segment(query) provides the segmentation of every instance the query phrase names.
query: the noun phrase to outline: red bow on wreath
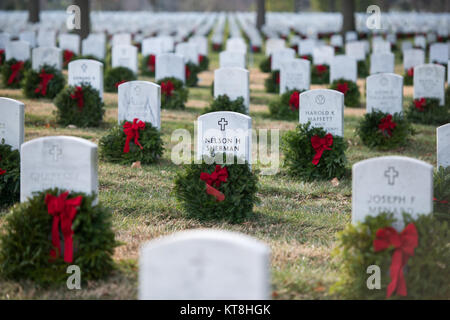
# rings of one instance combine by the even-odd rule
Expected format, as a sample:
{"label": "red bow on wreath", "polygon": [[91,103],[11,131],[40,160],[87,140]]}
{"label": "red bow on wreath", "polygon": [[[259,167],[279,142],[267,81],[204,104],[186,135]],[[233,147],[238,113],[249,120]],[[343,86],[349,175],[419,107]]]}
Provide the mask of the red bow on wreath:
{"label": "red bow on wreath", "polygon": [[414,75],[414,68],[413,67],[409,69],[408,68],[407,74],[408,76],[413,77]]}
{"label": "red bow on wreath", "polygon": [[200,179],[206,182],[206,192],[209,194],[214,196],[218,202],[222,201],[226,198],[225,197],[222,193],[213,187],[214,184],[217,188],[220,186],[222,182],[227,182],[228,174],[227,168],[226,167],[222,168],[220,165],[216,165],[215,171],[210,174],[206,172],[202,172],[200,175]]}
{"label": "red bow on wreath", "polygon": [[[6,170],[4,170],[0,168],[0,175],[2,175],[6,173]],[[0,159],[1,161],[1,157],[0,155]]]}
{"label": "red bow on wreath", "polygon": [[71,199],[67,199],[69,192],[67,191],[58,196],[47,194],[45,198],[45,203],[47,206],[47,210],[50,215],[53,216],[52,233],[52,246],[58,250],[52,249],[50,253],[51,258],[54,259],[58,257],[61,250],[59,231],[59,226],[61,223],[61,229],[64,239],[64,261],[68,263],[73,263],[73,236],[72,223],[77,213],[77,209],[81,204],[82,200],[81,196]]}
{"label": "red bow on wreath", "polygon": [[126,134],[126,138],[125,145],[123,151],[123,153],[128,153],[130,150],[130,146],[129,144],[132,139],[134,139],[134,144],[140,147],[141,151],[143,149],[142,145],[138,142],[139,136],[139,130],[143,130],[145,127],[145,123],[136,118],[133,121],[133,123],[127,122],[123,125],[125,136]]}
{"label": "red bow on wreath", "polygon": [[65,66],[69,64],[74,56],[74,52],[73,52],[69,50],[64,50],[63,57],[64,55],[63,60],[64,58],[64,64]]}
{"label": "red bow on wreath", "polygon": [[149,55],[147,63],[148,70],[151,72],[155,72],[156,59],[155,55]]}
{"label": "red bow on wreath", "polygon": [[18,81],[19,71],[23,69],[24,65],[24,61],[20,61],[12,65],[11,66],[10,68],[11,72],[10,76],[8,79],[8,83],[9,85],[13,83],[15,80],[16,82]]}
{"label": "red bow on wreath", "polygon": [[4,64],[3,63],[2,56],[5,54],[5,50],[1,49],[0,50],[0,65]]}
{"label": "red bow on wreath", "polygon": [[168,81],[164,82],[161,83],[161,89],[162,93],[166,96],[172,96],[173,92],[173,91],[175,88],[173,84],[169,79]]}
{"label": "red bow on wreath", "polygon": [[390,267],[390,273],[391,281],[387,288],[387,299],[391,296],[394,291],[401,296],[406,296],[407,294],[406,282],[404,278],[403,269],[409,258],[414,255],[414,250],[418,245],[418,235],[417,230],[414,224],[410,223],[405,228],[400,234],[392,227],[381,228],[376,233],[376,238],[373,242],[373,247],[375,252],[383,251],[391,247],[391,246],[395,248]]}
{"label": "red bow on wreath", "polygon": [[115,84],[116,89],[118,89],[119,86],[124,83],[128,81],[125,80],[122,80],[116,83]]}
{"label": "red bow on wreath", "polygon": [[327,150],[331,150],[330,146],[331,147],[333,143],[333,138],[332,134],[328,133],[329,134],[326,134],[324,138],[321,138],[317,135],[311,137],[311,143],[316,153],[312,161],[313,164],[316,165],[318,164],[321,158],[324,151]]}
{"label": "red bow on wreath", "polygon": [[327,67],[324,65],[317,65],[316,67],[316,71],[320,74],[321,74],[327,71]]}
{"label": "red bow on wreath", "polygon": [[415,108],[419,110],[418,111],[422,112],[425,111],[426,101],[426,99],[425,98],[422,98],[414,100]]}
{"label": "red bow on wreath", "polygon": [[35,90],[35,93],[39,93],[39,92],[43,95],[41,96],[46,96],[47,92],[48,82],[49,84],[50,80],[54,78],[54,75],[52,74],[47,74],[44,69],[42,69],[40,75],[39,73],[40,82],[38,86]]}
{"label": "red bow on wreath", "polygon": [[341,92],[345,95],[346,95],[349,89],[348,83],[346,82],[342,83],[338,83],[337,86],[337,90]]}
{"label": "red bow on wreath", "polygon": [[191,72],[188,66],[186,64],[185,69],[185,75],[186,81],[190,78]]}
{"label": "red bow on wreath", "polygon": [[276,84],[280,84],[280,73],[278,72],[277,71],[275,80]]}
{"label": "red bow on wreath", "polygon": [[[447,204],[450,203],[446,200],[438,200],[438,199],[434,197],[433,200],[434,201],[435,201],[441,204]],[[1,176],[1,172],[0,174]]]}
{"label": "red bow on wreath", "polygon": [[81,86],[76,86],[75,91],[74,93],[70,95],[71,99],[73,100],[77,100],[78,107],[80,111],[81,111],[84,106],[84,95],[83,90]]}
{"label": "red bow on wreath", "polygon": [[198,63],[201,64],[203,62],[204,58],[204,56],[202,55],[198,55]]}
{"label": "red bow on wreath", "polygon": [[299,110],[299,103],[300,93],[298,91],[294,91],[291,95],[289,101],[289,105],[292,111]]}
{"label": "red bow on wreath", "polygon": [[381,119],[379,125],[378,123],[378,128],[380,129],[382,133],[390,137],[391,135],[392,137],[392,130],[394,130],[397,125],[396,123],[392,121],[393,116],[390,114],[385,117]]}
{"label": "red bow on wreath", "polygon": [[309,57],[306,55],[301,56],[302,59],[309,60]]}

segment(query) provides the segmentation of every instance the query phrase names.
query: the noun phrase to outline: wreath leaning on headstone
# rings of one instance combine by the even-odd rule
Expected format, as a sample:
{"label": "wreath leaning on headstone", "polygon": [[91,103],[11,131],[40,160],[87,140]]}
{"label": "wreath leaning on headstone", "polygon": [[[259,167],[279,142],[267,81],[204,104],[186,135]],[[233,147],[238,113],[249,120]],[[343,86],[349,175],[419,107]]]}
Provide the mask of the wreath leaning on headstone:
{"label": "wreath leaning on headstone", "polygon": [[161,109],[185,109],[185,104],[188,100],[189,90],[184,86],[182,81],[176,78],[172,77],[168,77],[162,79],[157,82],[161,87]]}
{"label": "wreath leaning on headstone", "polygon": [[52,66],[44,65],[38,71],[31,69],[25,72],[25,76],[23,82],[23,90],[26,97],[31,98],[47,98],[52,99],[64,88],[65,84],[65,79],[61,71]]}
{"label": "wreath leaning on headstone", "polygon": [[68,86],[58,94],[54,100],[54,103],[57,108],[56,115],[57,123],[64,126],[70,125],[74,125],[78,127],[95,127],[99,126],[102,120],[104,112],[104,104],[99,95],[99,91],[91,86],[90,84],[85,83],[75,86]]}
{"label": "wreath leaning on headstone", "polygon": [[307,181],[340,178],[346,174],[346,169],[347,159],[345,153],[348,146],[346,141],[341,136],[334,136],[330,133],[328,133],[322,128],[312,128],[309,122],[305,124],[299,124],[295,130],[286,132],[282,139],[282,147],[285,157],[285,161],[284,165],[290,174]]}
{"label": "wreath leaning on headstone", "polygon": [[1,67],[4,63],[5,59],[5,51],[4,49],[0,49],[0,69]]}
{"label": "wreath leaning on headstone", "polygon": [[403,77],[404,81],[404,85],[408,85],[409,86],[413,85],[414,71],[414,67],[411,68],[407,70],[406,71]]}
{"label": "wreath leaning on headstone", "polygon": [[259,67],[261,72],[267,73],[271,72],[271,56],[267,56],[269,57],[266,57],[260,62]]}
{"label": "wreath leaning on headstone", "polygon": [[199,55],[198,58],[199,65],[199,69],[200,71],[204,71],[208,70],[209,66],[209,61],[210,63],[209,57],[205,55]]}
{"label": "wreath leaning on headstone", "polygon": [[440,105],[439,99],[431,98],[420,98],[413,100],[411,105],[406,111],[406,115],[408,120],[414,123],[422,124],[435,125],[442,125],[448,123],[450,120],[450,102],[448,102],[443,106]]}
{"label": "wreath leaning on headstone", "polygon": [[124,67],[115,67],[107,70],[105,74],[104,83],[104,87],[106,92],[118,92],[119,85],[125,82],[136,80],[137,78],[133,71],[128,68]]}
{"label": "wreath leaning on headstone", "polygon": [[205,109],[204,113],[214,112],[219,111],[229,111],[236,112],[244,114],[247,114],[246,106],[245,106],[243,97],[238,97],[237,99],[231,100],[228,95],[219,95],[218,97],[214,99],[209,107]]}
{"label": "wreath leaning on headstone", "polygon": [[124,121],[119,125],[114,127],[104,136],[99,140],[100,154],[102,159],[111,162],[115,162],[123,164],[131,164],[138,161],[142,164],[149,164],[154,163],[159,160],[163,153],[163,143],[160,131],[150,123],[141,121],[135,118],[132,122],[128,121]]}
{"label": "wreath leaning on headstone", "polygon": [[[212,158],[207,157],[203,159],[201,164],[192,163],[187,165],[177,176],[175,182],[174,193],[183,208],[189,216],[202,220],[222,220],[234,223],[242,222],[252,216],[254,204],[258,201],[257,194],[257,173],[252,172],[247,162],[240,164],[235,156],[232,164],[216,164]],[[225,154],[216,154],[216,157],[225,159]]]}
{"label": "wreath leaning on headstone", "polygon": [[30,60],[24,61],[19,61],[13,58],[4,62],[2,66],[2,77],[3,83],[6,87],[11,88],[20,88],[26,71],[30,69],[31,65]]}
{"label": "wreath leaning on headstone", "polygon": [[198,74],[200,71],[200,67],[191,62],[185,64],[185,74],[186,86],[189,87],[196,87],[198,83]]}
{"label": "wreath leaning on headstone", "polygon": [[30,280],[43,285],[58,284],[65,283],[69,275],[66,270],[69,265],[75,265],[80,268],[82,281],[102,279],[109,275],[114,268],[112,256],[118,244],[112,229],[111,212],[100,204],[95,204],[96,195],[89,195],[56,189],[50,189],[45,191],[36,193],[31,199],[12,208],[11,212],[7,215],[0,236],[0,273],[5,279],[22,280]]}
{"label": "wreath leaning on headstone", "polygon": [[264,85],[265,85],[266,92],[271,93],[279,93],[280,79],[280,70],[270,71],[270,75],[269,77],[265,79]]}
{"label": "wreath leaning on headstone", "polygon": [[409,137],[415,133],[413,127],[403,114],[399,113],[390,114],[377,110],[365,114],[363,119],[361,119],[357,128],[357,133],[364,145],[370,148],[375,148],[379,150],[390,150],[397,147],[405,145]]}
{"label": "wreath leaning on headstone", "polygon": [[348,107],[360,107],[360,94],[358,86],[355,82],[344,79],[336,79],[338,80],[334,80],[330,86],[330,89],[336,90],[343,93],[344,95],[344,105]]}
{"label": "wreath leaning on headstone", "polygon": [[156,64],[156,55],[152,54],[150,54],[142,57],[140,67],[141,74],[145,76],[153,77],[155,76]]}
{"label": "wreath leaning on headstone", "polygon": [[276,119],[287,120],[292,120],[299,121],[299,116],[300,94],[306,90],[299,90],[295,89],[287,91],[280,96],[275,98],[274,100],[269,103],[269,110],[272,118]]}
{"label": "wreath leaning on headstone", "polygon": [[328,84],[329,82],[330,73],[329,66],[324,64],[319,64],[321,65],[313,65],[311,69],[311,83],[314,84]]}
{"label": "wreath leaning on headstone", "polygon": [[[450,287],[447,282],[450,277],[450,251],[447,246],[450,241],[449,223],[434,214],[422,215],[415,219],[404,213],[403,218],[405,228],[399,232],[391,227],[396,221],[392,214],[382,213],[375,217],[367,216],[364,222],[355,225],[349,224],[344,231],[338,233],[338,243],[333,255],[340,267],[340,280],[331,287],[331,292],[340,298],[353,299],[446,299],[450,296]],[[369,278],[374,271],[367,273],[370,266],[379,268],[380,288],[369,288],[368,284],[375,284]]]}
{"label": "wreath leaning on headstone", "polygon": [[366,60],[359,60],[357,63],[358,74],[358,78],[367,78],[365,77],[369,76],[369,62],[366,58]]}
{"label": "wreath leaning on headstone", "polygon": [[5,143],[4,138],[0,142],[0,207],[6,206],[18,201],[20,194],[20,155],[19,150],[12,150],[11,146]]}

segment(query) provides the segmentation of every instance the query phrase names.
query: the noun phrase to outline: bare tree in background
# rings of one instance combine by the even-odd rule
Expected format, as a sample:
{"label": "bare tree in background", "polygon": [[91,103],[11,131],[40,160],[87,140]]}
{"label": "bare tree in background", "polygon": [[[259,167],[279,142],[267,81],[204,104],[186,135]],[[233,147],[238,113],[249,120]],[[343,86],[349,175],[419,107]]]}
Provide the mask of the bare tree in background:
{"label": "bare tree in background", "polygon": [[258,30],[261,30],[261,28],[265,23],[265,12],[266,14],[265,5],[265,0],[257,0],[257,26]]}
{"label": "bare tree in background", "polygon": [[79,30],[75,29],[75,33],[79,34],[81,39],[84,39],[89,35],[90,31],[90,1],[88,0],[74,0],[74,5],[78,5],[80,9],[81,27]]}
{"label": "bare tree in background", "polygon": [[355,10],[355,4],[354,0],[343,0],[341,1],[342,5],[343,21],[343,26],[342,31],[345,35],[345,32],[350,31],[355,31],[355,16],[354,18]]}
{"label": "bare tree in background", "polygon": [[28,22],[32,23],[36,23],[40,21],[40,0],[29,0],[28,3]]}

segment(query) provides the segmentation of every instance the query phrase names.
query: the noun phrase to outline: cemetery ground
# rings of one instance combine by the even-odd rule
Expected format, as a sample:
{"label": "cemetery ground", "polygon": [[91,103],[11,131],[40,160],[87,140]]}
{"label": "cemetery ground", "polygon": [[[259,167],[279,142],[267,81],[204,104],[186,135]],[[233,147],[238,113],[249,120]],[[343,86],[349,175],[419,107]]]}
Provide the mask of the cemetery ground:
{"label": "cemetery ground", "polygon": [[[182,230],[198,228],[216,228],[240,232],[255,237],[268,244],[272,250],[271,263],[273,299],[327,299],[338,298],[329,289],[338,279],[339,264],[334,262],[332,255],[337,233],[351,221],[351,166],[358,161],[384,155],[401,155],[419,159],[434,164],[436,140],[434,126],[413,125],[416,132],[408,146],[389,152],[371,151],[361,143],[355,132],[358,121],[365,114],[365,81],[359,78],[358,83],[362,97],[361,109],[345,108],[345,139],[348,143],[348,174],[337,183],[329,181],[315,182],[303,182],[288,176],[283,166],[274,176],[259,176],[258,196],[261,202],[255,206],[253,218],[241,224],[231,224],[223,222],[202,222],[189,218],[180,208],[173,193],[174,179],[181,167],[171,163],[171,149],[177,142],[171,142],[171,135],[174,130],[180,128],[189,130],[193,136],[195,120],[212,100],[210,85],[214,79],[213,70],[218,68],[218,53],[210,52],[210,70],[201,73],[198,88],[189,88],[189,101],[184,111],[161,110],[161,122],[165,151],[163,157],[157,164],[135,168],[99,161],[99,197],[101,202],[112,210],[116,239],[123,244],[116,249],[114,257],[118,269],[106,280],[84,284],[81,290],[70,291],[65,287],[38,288],[32,282],[13,282],[0,279],[0,299],[67,299],[72,298],[95,299],[137,299],[139,249],[144,242]],[[117,121],[117,94],[105,93],[105,115],[102,127],[84,129],[58,127],[53,113],[56,109],[50,100],[31,100],[24,97],[21,90],[11,90],[0,86],[0,96],[16,99],[25,103],[26,141],[39,137],[58,135],[78,136],[96,143]],[[254,129],[280,128],[280,135],[295,128],[297,122],[272,120],[269,116],[268,103],[277,95],[265,93],[263,80],[270,75],[259,72],[258,65],[264,54],[255,54],[253,66],[249,65],[251,98],[250,114]],[[405,86],[404,106],[408,106],[412,100],[412,87]],[[4,222],[8,208],[0,208],[0,227]],[[402,74],[401,62],[396,58],[396,73]],[[139,79],[153,81],[153,78],[139,77]],[[311,89],[328,87],[311,85]]]}

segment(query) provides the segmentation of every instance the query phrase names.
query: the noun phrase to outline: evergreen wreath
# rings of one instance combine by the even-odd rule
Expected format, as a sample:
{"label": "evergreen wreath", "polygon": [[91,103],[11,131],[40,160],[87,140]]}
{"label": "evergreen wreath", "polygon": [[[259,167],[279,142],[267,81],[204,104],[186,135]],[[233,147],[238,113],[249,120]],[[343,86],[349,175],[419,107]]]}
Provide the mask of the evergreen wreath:
{"label": "evergreen wreath", "polygon": [[434,175],[434,210],[438,216],[447,220],[450,220],[450,167],[445,168],[441,166],[437,170]]}
{"label": "evergreen wreath", "polygon": [[[66,262],[68,257],[65,252],[60,255],[51,251],[58,251],[53,244],[53,237],[52,226],[55,220],[49,212],[46,202],[47,195],[58,197],[66,191],[55,189],[50,189],[45,191],[36,193],[29,201],[13,207],[11,211],[6,217],[6,222],[0,235],[0,272],[5,279],[22,280],[27,279],[42,285],[61,284],[66,282],[68,277],[66,270],[69,265],[73,264],[79,266],[82,272],[82,281],[95,280],[107,277],[115,267],[112,257],[115,247],[119,246],[115,239],[115,235],[112,229],[111,212],[100,204],[94,205],[95,196],[72,192],[68,195],[67,200],[77,202],[78,197],[82,196],[80,205],[72,204],[76,209],[76,214],[71,224],[73,232],[73,262]],[[58,239],[62,248],[64,248],[62,233],[60,230]]]}
{"label": "evergreen wreath", "polygon": [[[258,202],[257,193],[257,173],[252,172],[247,162],[244,164],[238,164],[235,156],[233,164],[227,164],[217,165],[213,163],[207,164],[203,159],[201,164],[192,163],[185,166],[184,170],[178,173],[175,182],[174,193],[180,203],[187,214],[192,217],[201,220],[222,220],[233,223],[238,223],[244,221],[253,215],[253,205]],[[213,162],[212,159],[208,159],[208,163]],[[217,156],[225,156],[222,154],[217,154]]]}
{"label": "evergreen wreath", "polygon": [[414,100],[410,106],[406,111],[406,115],[408,120],[414,123],[432,125],[442,125],[448,123],[450,120],[450,104],[448,103],[441,107],[439,99],[431,98],[420,98]]}
{"label": "evergreen wreath", "polygon": [[200,67],[191,62],[188,63],[186,63],[185,68],[185,72],[186,86],[189,87],[196,87],[198,83],[198,74],[200,71]]}
{"label": "evergreen wreath", "polygon": [[98,90],[93,88],[89,83],[84,83],[78,86],[71,86],[67,87],[58,94],[54,100],[54,103],[57,108],[56,115],[58,124],[65,126],[72,124],[78,127],[95,127],[99,126],[102,120],[104,112],[104,104],[100,97]]}
{"label": "evergreen wreath", "polygon": [[268,73],[271,72],[271,56],[267,56],[269,57],[266,57],[261,61],[259,65],[260,71],[264,73]]}
{"label": "evergreen wreath", "polygon": [[142,56],[140,68],[141,72],[142,75],[150,77],[154,77],[155,76],[156,64],[156,55],[153,54]]}
{"label": "evergreen wreath", "polygon": [[308,55],[310,54],[306,55],[299,56],[301,57],[299,58],[304,59],[310,61],[312,64],[312,55]]}
{"label": "evergreen wreath", "polygon": [[118,86],[123,83],[130,81],[137,80],[137,78],[133,71],[128,68],[124,67],[114,67],[116,68],[111,68],[106,71],[104,79],[104,87],[106,92],[118,92]]}
{"label": "evergreen wreath", "polygon": [[[107,161],[123,164],[130,164],[139,161],[143,164],[151,164],[156,162],[161,158],[164,149],[160,131],[150,123],[139,121],[145,125],[135,130],[129,129],[133,122],[124,121],[119,125],[114,127],[104,136],[99,141],[100,152],[101,158]],[[138,136],[137,141],[140,146],[135,143],[134,136],[137,130]],[[125,150],[127,140],[129,140],[129,150]],[[128,135],[132,138],[127,139]]]}
{"label": "evergreen wreath", "polygon": [[405,72],[404,77],[404,85],[412,86],[413,85],[414,71],[414,67],[412,67]]}
{"label": "evergreen wreath", "polygon": [[5,60],[5,51],[4,49],[0,49],[0,69],[3,64]]}
{"label": "evergreen wreath", "polygon": [[276,97],[274,100],[269,103],[269,109],[271,117],[275,119],[284,120],[290,120],[299,121],[299,114],[300,94],[306,90],[301,90],[293,89],[286,92],[280,96]]}
{"label": "evergreen wreath", "polygon": [[12,150],[11,146],[5,143],[3,138],[0,144],[0,208],[18,201],[20,194],[20,155],[19,150]]}
{"label": "evergreen wreath", "polygon": [[[367,216],[364,222],[355,225],[350,224],[342,231],[338,233],[338,244],[333,253],[336,262],[340,267],[340,280],[332,286],[330,292],[340,298],[351,299],[387,299],[387,285],[392,281],[389,272],[395,249],[392,245],[387,249],[375,252],[374,241],[377,237],[377,231],[389,227],[396,221],[391,214],[383,213],[375,217]],[[448,221],[443,221],[434,214],[420,216],[414,219],[405,214],[404,218],[405,226],[415,225],[418,242],[413,255],[407,260],[404,275],[407,291],[406,299],[447,299],[450,295],[450,287],[447,282],[450,277],[449,263],[450,259],[450,250],[448,250],[448,244],[450,240],[449,226]],[[370,290],[367,285],[368,277],[367,268],[372,265],[380,266],[381,290]],[[395,291],[389,299],[403,299]]]}
{"label": "evergreen wreath", "polygon": [[357,128],[357,133],[364,145],[370,148],[375,148],[379,150],[391,150],[397,147],[405,145],[409,137],[415,133],[413,127],[403,114],[399,113],[394,113],[393,115],[377,110],[375,110],[370,113],[366,113],[363,119],[361,119]]}
{"label": "evergreen wreath", "polygon": [[26,97],[31,98],[40,98],[42,97],[52,99],[64,88],[65,84],[65,79],[61,71],[52,66],[43,65],[38,72],[30,68],[26,73],[23,82],[23,90]]}
{"label": "evergreen wreath", "polygon": [[369,77],[369,64],[368,60],[359,60],[357,63],[358,74],[358,78],[366,78],[368,75]]}
{"label": "evergreen wreath", "polygon": [[340,178],[346,174],[346,169],[347,159],[345,153],[348,146],[346,141],[342,137],[329,134],[322,128],[312,128],[309,122],[305,124],[299,124],[295,130],[286,132],[282,139],[282,150],[285,156],[285,160],[284,165],[287,169],[289,174],[307,181],[318,180],[328,180],[336,177]]}
{"label": "evergreen wreath", "polygon": [[271,76],[266,79],[265,80],[265,86],[266,92],[271,93],[277,93],[279,92],[280,80],[280,74],[279,70],[274,70],[276,71],[271,71],[270,75]]}
{"label": "evergreen wreath", "polygon": [[311,70],[311,83],[314,84],[328,84],[329,82],[330,70],[329,72],[329,67],[330,66],[322,64],[324,65],[313,65],[312,69]]}
{"label": "evergreen wreath", "polygon": [[218,52],[222,51],[222,44],[218,43],[213,43],[212,46],[213,51]]}
{"label": "evergreen wreath", "polygon": [[199,55],[199,70],[201,71],[205,71],[209,69],[209,65],[210,61],[208,56],[203,55]]}
{"label": "evergreen wreath", "polygon": [[66,49],[67,50],[63,50],[63,68],[66,69],[68,68],[68,64],[76,59],[76,56],[74,52]]}
{"label": "evergreen wreath", "polygon": [[1,69],[2,73],[2,77],[3,83],[6,87],[11,88],[20,88],[26,72],[28,70],[31,68],[31,64],[29,60],[25,61],[19,61],[13,58],[4,62]]}
{"label": "evergreen wreath", "polygon": [[360,100],[361,94],[360,94],[358,86],[355,82],[344,79],[338,79],[334,81],[333,81],[331,85],[330,84],[330,89],[336,90],[343,93],[345,102],[344,101],[345,106],[350,107],[360,107]]}
{"label": "evergreen wreath", "polygon": [[225,95],[220,95],[212,101],[210,107],[205,109],[204,113],[214,112],[219,111],[231,111],[240,113],[245,114],[247,114],[246,106],[245,106],[243,97],[238,97],[237,99],[231,100],[228,95],[223,94]]}
{"label": "evergreen wreath", "polygon": [[184,86],[182,81],[176,78],[172,77],[167,77],[158,81],[158,83],[161,87],[161,108],[166,109],[185,109],[185,103],[187,102],[189,93],[188,89]]}

